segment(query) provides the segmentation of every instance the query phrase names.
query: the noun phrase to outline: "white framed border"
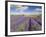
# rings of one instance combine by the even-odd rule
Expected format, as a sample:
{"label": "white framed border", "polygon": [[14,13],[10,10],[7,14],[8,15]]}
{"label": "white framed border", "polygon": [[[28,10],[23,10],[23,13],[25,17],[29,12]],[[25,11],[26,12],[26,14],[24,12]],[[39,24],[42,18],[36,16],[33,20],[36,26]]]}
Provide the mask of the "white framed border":
{"label": "white framed border", "polygon": [[[25,34],[35,34],[40,33],[44,33],[44,4],[40,4],[34,3],[24,3],[20,2],[22,3],[18,2],[7,2],[8,7],[7,5],[8,11],[8,26],[7,24],[8,28],[7,31],[8,29],[8,34],[6,35],[14,35]],[[21,5],[26,5],[37,6],[42,6],[42,31],[32,31],[20,32],[10,32],[10,4],[13,4],[18,5],[16,4]]]}

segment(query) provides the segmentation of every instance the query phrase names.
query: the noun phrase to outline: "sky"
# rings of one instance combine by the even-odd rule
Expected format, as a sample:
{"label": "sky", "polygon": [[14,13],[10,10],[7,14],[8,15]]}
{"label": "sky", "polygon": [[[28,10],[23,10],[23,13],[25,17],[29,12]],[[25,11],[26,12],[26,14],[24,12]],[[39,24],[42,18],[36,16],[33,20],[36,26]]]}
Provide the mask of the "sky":
{"label": "sky", "polygon": [[21,14],[19,13],[31,13],[29,14],[34,13],[41,13],[42,11],[42,7],[40,6],[30,6],[26,5],[28,6],[24,5],[11,5],[10,8],[10,13],[15,13],[13,14],[17,13]]}

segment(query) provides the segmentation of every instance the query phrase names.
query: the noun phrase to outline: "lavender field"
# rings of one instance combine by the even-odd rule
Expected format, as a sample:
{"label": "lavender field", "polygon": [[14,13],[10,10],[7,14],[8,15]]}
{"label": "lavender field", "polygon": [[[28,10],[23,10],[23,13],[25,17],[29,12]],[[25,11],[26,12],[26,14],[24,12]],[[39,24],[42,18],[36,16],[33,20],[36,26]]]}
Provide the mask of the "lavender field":
{"label": "lavender field", "polygon": [[15,32],[26,31],[37,31],[42,30],[42,20],[41,15],[29,15],[31,16],[25,15],[27,16],[23,15],[10,15],[10,27],[11,25],[10,30],[11,32]]}

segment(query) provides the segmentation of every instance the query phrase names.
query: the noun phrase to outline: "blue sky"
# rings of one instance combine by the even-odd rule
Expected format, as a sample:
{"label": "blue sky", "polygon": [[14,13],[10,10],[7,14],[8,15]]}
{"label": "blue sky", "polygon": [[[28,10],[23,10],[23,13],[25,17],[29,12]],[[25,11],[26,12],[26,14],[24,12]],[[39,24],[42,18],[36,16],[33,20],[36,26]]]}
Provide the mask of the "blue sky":
{"label": "blue sky", "polygon": [[10,8],[10,12],[13,13],[23,13],[21,12],[26,13],[34,13],[36,12],[39,13],[37,12],[41,13],[42,11],[42,7],[40,6],[22,6],[18,7],[20,6],[17,7],[16,5],[11,5]]}

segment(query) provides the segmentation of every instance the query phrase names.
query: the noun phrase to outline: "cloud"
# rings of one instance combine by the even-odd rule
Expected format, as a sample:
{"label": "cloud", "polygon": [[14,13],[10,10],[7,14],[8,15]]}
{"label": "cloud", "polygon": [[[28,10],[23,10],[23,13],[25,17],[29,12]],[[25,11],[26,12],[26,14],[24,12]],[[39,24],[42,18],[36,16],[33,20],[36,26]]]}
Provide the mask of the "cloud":
{"label": "cloud", "polygon": [[[15,6],[17,7],[15,11],[10,13],[13,14],[29,14],[33,15],[36,14],[41,14],[42,9],[40,8],[35,8],[34,10],[30,11],[31,10],[27,11],[29,8],[28,6],[17,6],[19,7]],[[26,10],[26,11],[25,12],[25,10]],[[39,13],[39,12],[40,12],[41,13]]]}
{"label": "cloud", "polygon": [[21,13],[25,11],[23,10],[27,10],[29,8],[27,7],[21,7],[17,9],[16,10],[16,11]]}
{"label": "cloud", "polygon": [[41,12],[43,10],[39,8],[37,8],[33,11],[37,12]]}

